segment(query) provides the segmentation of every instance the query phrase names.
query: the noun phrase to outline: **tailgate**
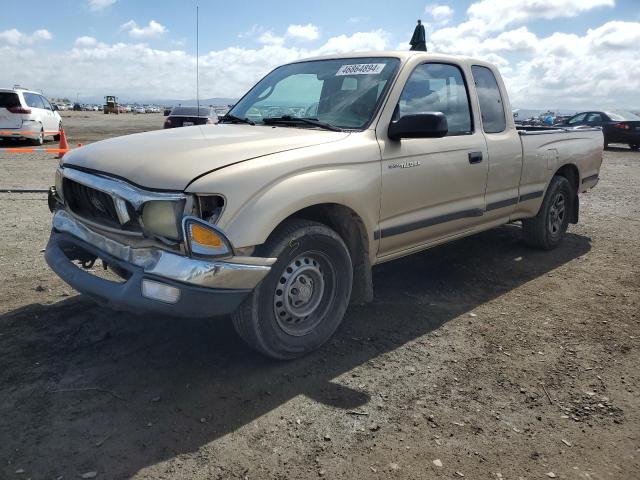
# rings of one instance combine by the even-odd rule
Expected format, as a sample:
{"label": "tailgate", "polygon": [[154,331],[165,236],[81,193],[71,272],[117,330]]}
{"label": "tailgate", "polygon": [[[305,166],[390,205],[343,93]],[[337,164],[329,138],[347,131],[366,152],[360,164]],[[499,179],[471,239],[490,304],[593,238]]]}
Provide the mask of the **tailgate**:
{"label": "tailgate", "polygon": [[0,130],[5,129],[19,129],[22,125],[22,114],[15,114],[9,111],[8,108],[21,107],[19,95],[13,91],[0,91]]}
{"label": "tailgate", "polygon": [[202,125],[206,124],[207,118],[198,117],[176,116],[174,117],[170,117],[172,126],[177,127],[198,125]]}
{"label": "tailgate", "polygon": [[15,114],[10,112],[5,108],[0,108],[0,130],[11,129],[20,129],[22,125],[22,114]]}

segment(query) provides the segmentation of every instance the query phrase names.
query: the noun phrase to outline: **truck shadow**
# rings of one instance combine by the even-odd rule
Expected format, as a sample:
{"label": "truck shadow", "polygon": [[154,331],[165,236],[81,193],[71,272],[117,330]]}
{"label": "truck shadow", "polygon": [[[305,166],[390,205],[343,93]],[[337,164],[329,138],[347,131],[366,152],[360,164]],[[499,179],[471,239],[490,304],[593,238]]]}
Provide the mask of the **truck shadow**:
{"label": "truck shadow", "polygon": [[372,305],[350,308],[341,329],[324,349],[305,358],[286,363],[270,361],[248,349],[235,335],[227,318],[210,321],[188,321],[159,317],[139,317],[104,309],[78,296],[50,306],[30,305],[0,317],[0,350],[5,368],[0,373],[0,452],[7,476],[20,466],[33,476],[70,477],[84,471],[108,472],[108,478],[127,478],[143,468],[197,449],[237,430],[302,394],[337,409],[357,409],[370,401],[370,393],[341,386],[336,378],[436,329],[447,322],[587,253],[591,247],[589,238],[570,233],[561,247],[551,252],[533,251],[521,244],[519,228],[507,226],[377,267],[374,271],[375,299]]}

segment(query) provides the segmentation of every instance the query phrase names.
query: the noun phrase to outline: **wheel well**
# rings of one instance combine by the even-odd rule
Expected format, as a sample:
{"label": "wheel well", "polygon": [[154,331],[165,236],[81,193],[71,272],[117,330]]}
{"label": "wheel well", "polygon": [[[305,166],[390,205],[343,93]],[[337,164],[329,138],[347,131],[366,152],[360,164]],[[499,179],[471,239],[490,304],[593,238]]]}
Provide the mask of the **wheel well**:
{"label": "wheel well", "polygon": [[573,207],[571,211],[570,220],[571,223],[578,223],[579,213],[579,200],[578,195],[580,183],[580,177],[578,169],[574,164],[565,164],[556,172],[554,176],[562,176],[568,180],[574,192]]}
{"label": "wheel well", "polygon": [[564,177],[568,180],[574,191],[577,194],[579,190],[579,186],[580,178],[578,168],[573,164],[564,164],[555,174],[555,176],[560,176]]}
{"label": "wheel well", "polygon": [[351,299],[351,303],[359,304],[368,302],[373,299],[373,289],[371,267],[369,256],[369,237],[364,223],[358,214],[348,207],[338,204],[319,204],[299,210],[287,218],[299,218],[319,222],[331,228],[338,233],[345,243],[352,259],[354,270],[353,285]]}

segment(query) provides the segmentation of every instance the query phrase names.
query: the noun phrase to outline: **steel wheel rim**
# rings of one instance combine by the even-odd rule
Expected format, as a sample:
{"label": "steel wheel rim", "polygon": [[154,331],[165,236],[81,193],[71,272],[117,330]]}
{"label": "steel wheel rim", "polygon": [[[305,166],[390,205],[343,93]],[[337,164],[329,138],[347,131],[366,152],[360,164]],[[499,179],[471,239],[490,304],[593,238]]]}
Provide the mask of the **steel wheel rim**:
{"label": "steel wheel rim", "polygon": [[555,236],[559,235],[562,229],[564,222],[566,211],[566,204],[564,195],[561,193],[557,193],[552,203],[551,207],[549,211],[548,222],[548,228],[551,235]]}
{"label": "steel wheel rim", "polygon": [[284,268],[276,285],[273,295],[273,307],[276,320],[280,328],[286,333],[293,336],[302,336],[307,334],[318,326],[323,319],[330,302],[325,301],[334,295],[335,289],[335,267],[329,258],[321,252],[307,252],[297,257]]}

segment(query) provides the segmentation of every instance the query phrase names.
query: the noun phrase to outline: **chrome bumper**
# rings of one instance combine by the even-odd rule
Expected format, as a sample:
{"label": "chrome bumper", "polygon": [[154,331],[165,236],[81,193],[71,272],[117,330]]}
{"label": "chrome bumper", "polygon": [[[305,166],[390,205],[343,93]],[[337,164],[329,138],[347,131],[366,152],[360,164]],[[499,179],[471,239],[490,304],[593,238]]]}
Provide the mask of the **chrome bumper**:
{"label": "chrome bumper", "polygon": [[66,233],[83,241],[110,256],[143,269],[144,273],[194,286],[215,289],[253,289],[269,272],[276,258],[236,257],[209,261],[192,258],[156,248],[133,248],[97,233],[86,226],[64,210],[58,210],[53,217],[53,229],[58,232]]}

